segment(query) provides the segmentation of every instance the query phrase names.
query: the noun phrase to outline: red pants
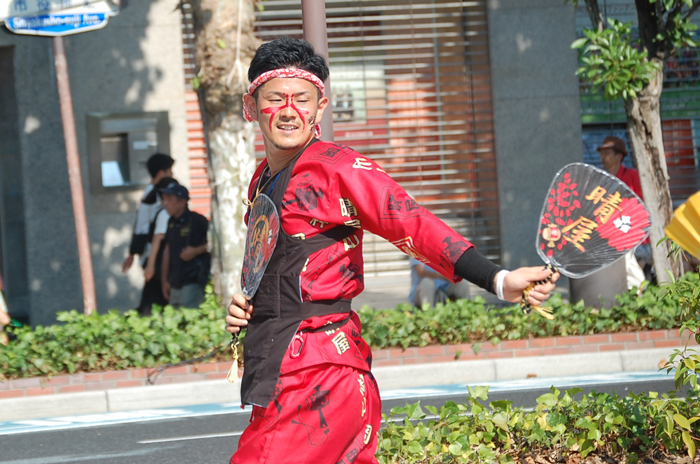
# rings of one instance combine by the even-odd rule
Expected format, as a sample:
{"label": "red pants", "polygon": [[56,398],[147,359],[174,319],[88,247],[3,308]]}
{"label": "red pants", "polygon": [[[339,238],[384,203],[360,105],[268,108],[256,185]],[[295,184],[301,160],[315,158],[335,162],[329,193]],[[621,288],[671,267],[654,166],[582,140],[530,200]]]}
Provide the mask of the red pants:
{"label": "red pants", "polygon": [[288,463],[323,464],[376,463],[377,434],[381,419],[381,403],[375,379],[367,372],[348,366],[332,364],[322,364],[281,375],[272,402],[265,408],[254,406],[249,425],[241,436],[238,449],[231,459],[229,464]]}

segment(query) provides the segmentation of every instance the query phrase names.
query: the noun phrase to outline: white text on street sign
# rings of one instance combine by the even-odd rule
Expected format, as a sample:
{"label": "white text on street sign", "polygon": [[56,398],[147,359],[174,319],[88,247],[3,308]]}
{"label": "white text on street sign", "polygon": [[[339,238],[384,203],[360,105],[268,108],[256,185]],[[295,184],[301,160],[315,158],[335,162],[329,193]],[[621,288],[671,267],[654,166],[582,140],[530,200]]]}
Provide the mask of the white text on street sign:
{"label": "white text on street sign", "polygon": [[5,22],[6,27],[11,31],[18,34],[48,36],[61,36],[89,31],[103,28],[107,24],[109,17],[118,14],[118,8],[106,1],[102,0],[100,2],[88,4],[80,7],[63,10],[55,14],[8,18]]}
{"label": "white text on street sign", "polygon": [[0,22],[7,20],[7,18],[46,15],[68,9],[86,6],[92,3],[103,2],[106,0],[0,0]]}

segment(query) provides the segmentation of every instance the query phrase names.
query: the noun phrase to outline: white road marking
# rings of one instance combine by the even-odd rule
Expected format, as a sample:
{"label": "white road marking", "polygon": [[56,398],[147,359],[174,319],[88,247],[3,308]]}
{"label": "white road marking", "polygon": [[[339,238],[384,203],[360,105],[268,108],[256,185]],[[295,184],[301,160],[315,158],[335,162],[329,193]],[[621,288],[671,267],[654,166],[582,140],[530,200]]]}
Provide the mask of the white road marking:
{"label": "white road marking", "polygon": [[239,404],[227,403],[220,403],[216,404],[198,405],[187,407],[133,411],[83,415],[79,416],[66,416],[48,419],[0,422],[0,436],[34,432],[40,432],[73,429],[99,426],[172,419],[170,418],[202,417],[211,415],[232,414],[250,414],[251,408],[241,409]]}
{"label": "white road marking", "polygon": [[154,439],[138,441],[137,443],[142,444],[146,444],[161,443],[182,441],[193,440],[208,439],[212,438],[229,437],[240,436],[243,432],[244,431],[237,432],[214,434],[196,435],[190,436],[174,437],[170,438]]}
{"label": "white road marking", "polygon": [[72,455],[53,456],[47,457],[5,461],[0,460],[0,464],[66,464],[80,462],[96,462],[100,460],[119,458],[127,458],[152,454],[156,454],[164,449],[173,448],[178,447],[163,447],[158,449],[148,448],[143,448],[139,450],[134,450],[118,453],[109,453],[86,456]]}

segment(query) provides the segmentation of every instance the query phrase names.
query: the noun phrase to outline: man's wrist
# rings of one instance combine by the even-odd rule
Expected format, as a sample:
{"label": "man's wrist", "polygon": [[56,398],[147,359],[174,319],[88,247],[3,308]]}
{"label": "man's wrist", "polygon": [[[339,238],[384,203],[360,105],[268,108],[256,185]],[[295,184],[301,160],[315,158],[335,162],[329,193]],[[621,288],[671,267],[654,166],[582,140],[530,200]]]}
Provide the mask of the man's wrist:
{"label": "man's wrist", "polygon": [[500,270],[496,275],[494,285],[496,292],[497,297],[502,301],[506,301],[504,294],[504,282],[506,275],[511,271],[505,270]]}
{"label": "man's wrist", "polygon": [[455,265],[455,275],[463,278],[494,294],[496,293],[495,285],[496,281],[495,278],[501,268],[479,253],[474,247],[470,247],[464,252]]}

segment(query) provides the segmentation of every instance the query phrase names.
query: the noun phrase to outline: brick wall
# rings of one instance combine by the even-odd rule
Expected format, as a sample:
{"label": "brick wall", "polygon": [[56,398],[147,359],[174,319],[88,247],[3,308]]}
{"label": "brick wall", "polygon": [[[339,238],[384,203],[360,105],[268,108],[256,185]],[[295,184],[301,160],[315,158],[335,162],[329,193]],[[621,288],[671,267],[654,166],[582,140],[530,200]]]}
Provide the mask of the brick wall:
{"label": "brick wall", "polygon": [[[0,382],[0,399],[67,393],[94,391],[102,391],[111,389],[144,386],[148,385],[148,375],[152,370],[140,368],[126,370],[60,375],[49,378],[45,377],[26,378]],[[154,379],[153,384],[158,385],[209,380],[225,380],[232,362],[218,362],[192,365],[186,365],[170,368],[164,371]]]}
{"label": "brick wall", "polygon": [[660,348],[679,348],[687,342],[691,345],[697,346],[695,340],[686,336],[682,338],[678,336],[678,330],[658,330],[653,331],[562,337],[536,338],[525,340],[504,341],[496,345],[489,342],[480,343],[437,346],[418,348],[377,350],[373,352],[373,367],[392,366],[411,364],[445,362],[456,360],[476,360],[589,353]]}
{"label": "brick wall", "polygon": [[211,189],[209,181],[207,149],[199,98],[197,92],[192,89],[192,80],[198,73],[195,56],[195,39],[192,6],[185,2],[182,6],[182,27],[183,65],[186,91],[185,96],[189,171],[190,175],[190,209],[199,213],[209,218],[211,213]]}
{"label": "brick wall", "polygon": [[[526,340],[505,341],[497,345],[488,342],[481,343],[423,347],[419,348],[373,350],[373,367],[393,366],[414,364],[504,358],[604,352],[658,348],[670,348],[669,352],[687,343],[696,347],[697,343],[691,338],[678,336],[678,330],[659,330],[654,331],[563,337],[537,338]],[[0,382],[0,399],[90,391],[99,391],[148,385],[149,370],[141,368],[127,370],[54,376],[50,378],[38,377]],[[153,383],[158,385],[209,380],[224,380],[232,363],[227,361],[174,367],[166,370],[156,377]]]}

